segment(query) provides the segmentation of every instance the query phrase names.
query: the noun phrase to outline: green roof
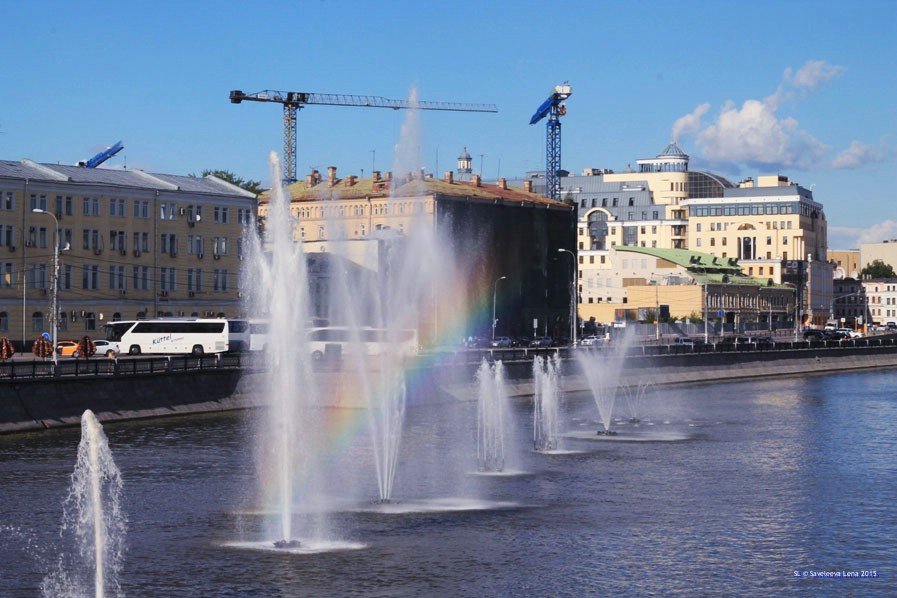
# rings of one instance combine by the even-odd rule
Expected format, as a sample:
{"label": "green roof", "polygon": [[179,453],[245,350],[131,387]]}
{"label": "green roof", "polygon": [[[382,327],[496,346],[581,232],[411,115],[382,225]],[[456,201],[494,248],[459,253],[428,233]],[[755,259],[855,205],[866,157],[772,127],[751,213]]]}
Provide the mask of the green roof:
{"label": "green roof", "polygon": [[687,269],[688,273],[698,284],[711,283],[723,283],[756,286],[784,286],[782,285],[772,285],[766,280],[744,275],[735,258],[722,258],[708,254],[685,249],[672,249],[650,248],[634,246],[615,246],[614,250],[650,255],[670,262]]}
{"label": "green roof", "polygon": [[655,256],[691,270],[706,271],[717,271],[727,273],[741,273],[741,268],[735,258],[721,258],[708,254],[685,249],[650,248],[633,246],[615,246],[616,251],[625,251],[645,254]]}

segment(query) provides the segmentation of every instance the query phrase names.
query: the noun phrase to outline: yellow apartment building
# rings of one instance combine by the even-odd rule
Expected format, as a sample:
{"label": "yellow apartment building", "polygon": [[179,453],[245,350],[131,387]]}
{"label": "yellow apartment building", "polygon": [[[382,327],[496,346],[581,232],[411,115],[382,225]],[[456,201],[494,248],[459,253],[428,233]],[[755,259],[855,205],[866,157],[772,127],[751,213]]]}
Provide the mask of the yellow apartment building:
{"label": "yellow apartment building", "polygon": [[171,316],[234,317],[240,314],[239,275],[242,262],[242,232],[258,208],[255,195],[219,179],[148,173],[141,171],[44,164],[23,160],[0,162],[0,335],[29,345],[36,336],[51,329],[54,268],[54,245],[58,245],[58,339],[75,338],[85,335],[100,336],[105,321]]}

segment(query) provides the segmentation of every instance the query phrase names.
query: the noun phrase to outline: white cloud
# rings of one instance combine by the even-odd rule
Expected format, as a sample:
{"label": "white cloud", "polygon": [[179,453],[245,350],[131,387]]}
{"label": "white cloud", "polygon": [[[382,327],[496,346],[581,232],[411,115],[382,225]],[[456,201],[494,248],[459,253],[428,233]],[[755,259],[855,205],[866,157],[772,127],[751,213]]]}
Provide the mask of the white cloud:
{"label": "white cloud", "polygon": [[702,103],[696,107],[693,112],[681,117],[675,121],[672,130],[672,138],[675,142],[682,136],[691,136],[698,132],[701,128],[701,120],[703,116],[710,108],[710,103]]}
{"label": "white cloud", "polygon": [[832,162],[832,167],[838,169],[855,169],[864,165],[884,161],[894,152],[883,143],[873,146],[854,140],[849,147],[840,153]]}
{"label": "white cloud", "polygon": [[692,112],[681,117],[674,122],[672,133],[674,139],[685,136],[693,138],[703,160],[737,172],[742,165],[780,170],[790,168],[809,168],[817,165],[831,148],[800,127],[798,121],[790,116],[781,116],[778,112],[786,98],[795,97],[795,91],[805,94],[839,75],[845,69],[820,60],[808,62],[795,71],[789,67],[784,73],[782,82],[774,93],[762,99],[747,99],[739,106],[728,100],[711,123],[704,125],[702,118],[711,106],[707,103],[699,104]]}
{"label": "white cloud", "polygon": [[886,220],[866,228],[852,227],[830,226],[828,232],[828,240],[829,248],[836,249],[859,248],[862,243],[879,243],[885,240],[897,239],[897,220]]}
{"label": "white cloud", "polygon": [[807,91],[811,91],[841,74],[845,69],[840,66],[830,64],[822,60],[813,60],[807,62],[795,72],[790,66],[784,70],[783,80],[797,89]]}

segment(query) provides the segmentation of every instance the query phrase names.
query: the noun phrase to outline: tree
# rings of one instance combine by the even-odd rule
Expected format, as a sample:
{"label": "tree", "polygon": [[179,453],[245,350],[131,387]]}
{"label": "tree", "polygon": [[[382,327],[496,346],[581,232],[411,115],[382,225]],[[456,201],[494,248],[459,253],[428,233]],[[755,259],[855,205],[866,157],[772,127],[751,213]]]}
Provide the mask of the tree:
{"label": "tree", "polygon": [[693,324],[703,323],[703,318],[700,314],[693,310],[688,317],[688,321]]}
{"label": "tree", "polygon": [[228,182],[257,195],[261,193],[264,189],[259,181],[253,180],[246,180],[227,170],[213,170],[207,169],[202,171],[200,176],[203,177],[210,175]]}
{"label": "tree", "polygon": [[885,264],[882,260],[876,259],[862,269],[861,274],[863,277],[868,276],[875,279],[882,278],[894,278],[896,277],[894,269],[891,265]]}

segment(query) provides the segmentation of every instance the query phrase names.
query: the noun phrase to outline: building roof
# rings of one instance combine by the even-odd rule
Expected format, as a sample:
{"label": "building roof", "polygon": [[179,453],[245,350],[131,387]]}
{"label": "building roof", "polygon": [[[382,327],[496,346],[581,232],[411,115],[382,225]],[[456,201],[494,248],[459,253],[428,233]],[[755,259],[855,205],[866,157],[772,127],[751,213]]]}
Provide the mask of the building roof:
{"label": "building roof", "polygon": [[198,177],[150,173],[135,169],[91,168],[54,164],[41,164],[25,159],[21,161],[0,161],[0,177],[27,179],[35,181],[60,182],[101,185],[159,190],[181,191],[185,192],[250,197],[255,197],[254,194],[212,176]]}
{"label": "building roof", "polygon": [[670,157],[686,158],[690,157],[672,140],[657,157],[659,158],[666,157]]}
{"label": "building roof", "polygon": [[783,285],[773,285],[766,281],[749,276],[743,274],[735,258],[722,258],[708,254],[685,249],[648,248],[633,246],[614,246],[615,251],[639,253],[653,256],[670,262],[687,269],[689,274],[698,284],[709,283],[723,283],[756,286],[787,288]]}
{"label": "building roof", "polygon": [[[394,178],[390,180],[382,179],[375,181],[371,178],[347,178],[337,179],[333,185],[326,179],[310,187],[304,180],[287,186],[292,201],[349,200],[372,198],[405,198],[432,195],[436,195],[450,199],[477,200],[493,203],[525,204],[555,208],[572,209],[568,204],[552,200],[543,196],[516,188],[503,188],[497,183],[491,183],[454,180],[450,182],[442,179],[428,178],[399,181]],[[265,191],[259,198],[262,203],[269,201],[271,191]],[[398,185],[394,191],[390,190],[393,183]]]}

